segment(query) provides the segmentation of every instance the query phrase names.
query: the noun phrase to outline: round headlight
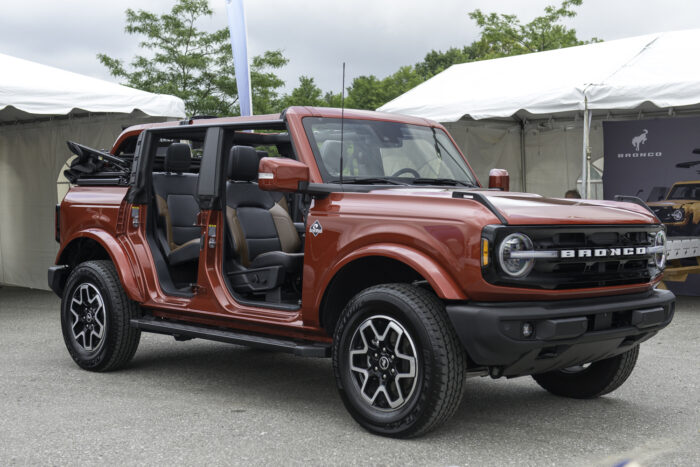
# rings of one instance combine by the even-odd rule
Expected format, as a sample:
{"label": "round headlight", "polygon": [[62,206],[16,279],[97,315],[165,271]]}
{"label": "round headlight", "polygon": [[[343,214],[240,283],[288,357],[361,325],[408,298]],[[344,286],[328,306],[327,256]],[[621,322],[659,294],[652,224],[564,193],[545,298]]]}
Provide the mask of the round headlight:
{"label": "round headlight", "polygon": [[502,269],[509,275],[513,277],[524,277],[530,272],[534,265],[534,258],[522,258],[512,257],[512,252],[523,251],[530,251],[534,248],[531,239],[526,235],[519,233],[514,233],[505,237],[501,243],[499,249],[499,263]]}
{"label": "round headlight", "polygon": [[675,221],[681,221],[684,217],[684,211],[681,209],[675,209],[671,214],[672,219]]}
{"label": "round headlight", "polygon": [[662,246],[663,250],[654,254],[654,261],[656,265],[659,269],[663,269],[665,267],[666,259],[666,235],[663,231],[659,231],[656,235],[654,242],[654,246]]}

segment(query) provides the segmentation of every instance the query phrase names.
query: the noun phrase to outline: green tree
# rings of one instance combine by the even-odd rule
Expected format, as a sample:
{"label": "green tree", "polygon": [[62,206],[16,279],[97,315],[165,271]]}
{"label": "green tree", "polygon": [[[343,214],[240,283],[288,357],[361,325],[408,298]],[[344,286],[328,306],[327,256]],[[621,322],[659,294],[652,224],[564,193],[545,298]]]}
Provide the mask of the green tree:
{"label": "green tree", "polygon": [[544,14],[523,25],[516,15],[491,13],[487,14],[478,9],[469,13],[470,18],[475,21],[480,30],[480,35],[477,40],[461,48],[451,48],[443,52],[433,50],[426,55],[422,61],[412,66],[401,67],[397,72],[382,79],[373,75],[356,77],[348,91],[349,105],[357,108],[368,109],[375,109],[442,71],[455,64],[562,48],[600,41],[597,37],[586,41],[578,40],[575,29],[565,27],[560,21],[576,16],[574,8],[580,6],[583,0],[564,0],[560,6],[546,6]]}
{"label": "green tree", "polygon": [[[280,50],[275,50],[271,51],[266,51],[263,55],[253,57],[250,67],[253,110],[256,114],[264,114],[275,113],[279,105],[279,90],[284,86],[285,82],[276,75],[273,70],[279,69],[288,63],[288,59],[285,58]],[[230,76],[234,76],[233,64],[231,59],[230,66]]]}
{"label": "green tree", "polygon": [[[147,11],[127,9],[125,31],[131,35],[139,35],[145,37],[138,45],[148,53],[135,56],[131,61],[129,70],[121,60],[98,53],[99,61],[107,67],[113,76],[124,79],[125,85],[151,92],[175,95],[183,99],[188,115],[229,115],[238,113],[238,98],[228,29],[222,29],[211,33],[198,29],[196,24],[199,19],[213,14],[207,0],[178,0],[169,13],[158,15]],[[253,58],[251,65],[251,82],[254,112],[265,113],[276,107],[279,98],[278,91],[285,83],[273,72],[289,62],[278,49]]]}
{"label": "green tree", "polygon": [[422,79],[426,80],[455,64],[481,60],[486,55],[487,47],[482,41],[476,41],[471,44],[460,48],[450,48],[443,52],[432,50],[425,56],[423,60],[415,65],[415,69]]}
{"label": "green tree", "polygon": [[564,0],[560,6],[545,6],[544,14],[535,18],[527,24],[522,24],[516,15],[491,13],[485,14],[478,9],[468,14],[477,24],[481,31],[481,37],[476,41],[482,48],[482,56],[478,59],[485,59],[524,54],[580,45],[592,42],[599,42],[598,38],[593,38],[589,41],[578,40],[575,29],[566,27],[559,22],[564,19],[576,16],[576,12],[573,8],[581,5],[583,0]]}
{"label": "green tree", "polygon": [[360,76],[354,79],[348,89],[348,98],[345,106],[361,109],[374,109],[395,98],[421,83],[424,79],[421,77],[413,66],[402,66],[399,70],[383,79],[378,79],[375,75],[364,76]]}
{"label": "green tree", "polygon": [[326,105],[322,91],[315,83],[313,78],[305,76],[300,76],[299,81],[299,85],[293,89],[291,93],[285,96],[282,100],[282,107],[284,108],[295,105],[306,106],[321,106]]}
{"label": "green tree", "polygon": [[329,91],[325,93],[323,98],[324,102],[323,106],[339,108],[343,105],[341,93],[334,93]]}

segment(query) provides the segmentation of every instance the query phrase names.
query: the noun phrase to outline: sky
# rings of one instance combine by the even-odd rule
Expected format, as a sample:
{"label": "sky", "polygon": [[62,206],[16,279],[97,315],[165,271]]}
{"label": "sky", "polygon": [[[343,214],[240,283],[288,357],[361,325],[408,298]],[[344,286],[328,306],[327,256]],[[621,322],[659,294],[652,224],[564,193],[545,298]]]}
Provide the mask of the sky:
{"label": "sky", "polygon": [[[546,5],[558,4],[557,0],[368,0],[245,0],[250,56],[261,54],[266,50],[280,49],[291,62],[277,74],[286,82],[286,92],[295,87],[300,75],[312,76],[322,90],[339,92],[342,84],[342,62],[346,62],[346,85],[356,76],[373,74],[381,78],[394,72],[401,66],[417,63],[431,50],[443,50],[468,44],[478,37],[478,29],[467,13],[478,8],[485,12],[513,13],[525,23],[541,13]],[[138,52],[139,37],[124,33],[125,9],[144,9],[157,13],[168,12],[175,0],[0,0],[0,53],[30,60],[111,81],[115,81],[97,59],[95,54],[102,53],[128,61]],[[609,40],[658,32],[700,27],[700,2],[685,0],[585,0],[576,17],[566,20],[565,24],[576,29],[579,39],[599,38]],[[209,0],[215,15],[200,22],[201,29],[212,30],[227,27],[225,0]]]}

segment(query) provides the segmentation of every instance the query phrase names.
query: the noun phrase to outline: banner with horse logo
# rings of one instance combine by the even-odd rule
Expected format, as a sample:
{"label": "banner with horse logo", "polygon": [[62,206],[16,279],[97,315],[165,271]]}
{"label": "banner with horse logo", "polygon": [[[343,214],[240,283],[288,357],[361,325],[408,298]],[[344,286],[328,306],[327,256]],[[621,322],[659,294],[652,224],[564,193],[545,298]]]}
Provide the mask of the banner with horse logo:
{"label": "banner with horse logo", "polygon": [[[603,186],[605,199],[612,199],[616,194],[636,196],[646,202],[666,226],[669,237],[700,237],[700,117],[678,117],[674,118],[603,122],[604,148],[604,163]],[[700,294],[700,276],[690,275],[686,283],[674,283],[673,290],[683,294]]]}

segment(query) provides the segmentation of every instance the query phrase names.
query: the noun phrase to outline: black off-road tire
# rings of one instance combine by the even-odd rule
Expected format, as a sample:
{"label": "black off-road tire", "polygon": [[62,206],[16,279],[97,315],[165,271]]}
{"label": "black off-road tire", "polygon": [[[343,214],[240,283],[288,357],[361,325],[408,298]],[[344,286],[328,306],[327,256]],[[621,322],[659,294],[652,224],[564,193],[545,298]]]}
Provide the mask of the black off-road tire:
{"label": "black off-road tire", "polygon": [[[333,348],[333,365],[338,389],[346,408],[357,422],[370,432],[390,437],[407,438],[421,435],[443,423],[453,415],[461,402],[466,374],[466,354],[446,314],[443,302],[431,292],[408,284],[385,284],[368,288],[359,293],[347,304],[340,317],[335,330]],[[361,384],[367,380],[366,387],[382,383],[383,371],[388,375],[385,388],[393,397],[401,393],[396,391],[399,380],[406,389],[412,379],[398,375],[409,373],[411,348],[415,349],[416,376],[411,390],[404,389],[401,406],[387,407],[389,399],[383,394],[374,393],[375,403],[363,397]],[[367,323],[375,324],[379,333],[391,327],[390,333],[384,332],[385,339],[375,339],[377,346],[371,345],[364,355],[363,339],[372,344],[371,336],[376,334],[369,328]],[[366,360],[369,372],[375,371],[375,376],[367,377],[352,371],[351,367],[363,366]],[[384,355],[392,358],[390,367],[380,368]],[[394,336],[401,346],[401,352],[393,352],[400,346],[390,341]],[[397,378],[392,382],[389,372],[396,371]],[[351,363],[351,351],[360,353]],[[399,338],[398,328],[406,332]]]}
{"label": "black off-road tire", "polygon": [[[139,305],[128,297],[124,291],[113,263],[107,260],[81,262],[70,274],[65,287],[61,305],[61,324],[64,340],[69,353],[75,362],[82,368],[89,371],[104,372],[119,369],[128,363],[133,357],[138,347],[141,331],[130,326],[130,319],[139,316]],[[92,325],[94,331],[100,321],[104,321],[104,330],[99,338],[92,334],[88,341],[86,335],[76,337],[76,331],[86,331],[85,326]],[[98,310],[101,302],[105,312]],[[85,306],[92,307],[85,313]],[[82,319],[78,318],[74,312],[78,312]],[[88,323],[86,314],[91,315]]]}
{"label": "black off-road tire", "polygon": [[607,359],[594,362],[579,371],[571,371],[561,370],[532,375],[536,382],[543,388],[553,394],[564,397],[583,399],[587,399],[599,397],[609,393],[617,389],[628,379],[634,368],[638,357],[639,349],[638,345],[624,353]]}

